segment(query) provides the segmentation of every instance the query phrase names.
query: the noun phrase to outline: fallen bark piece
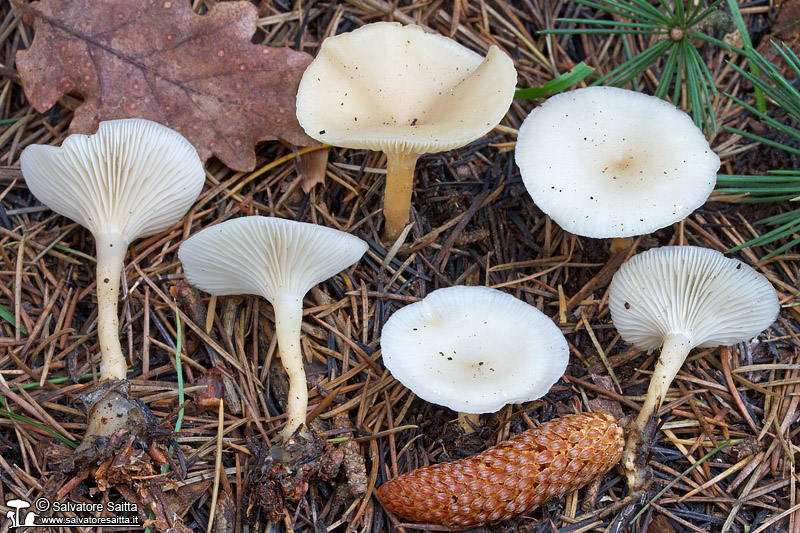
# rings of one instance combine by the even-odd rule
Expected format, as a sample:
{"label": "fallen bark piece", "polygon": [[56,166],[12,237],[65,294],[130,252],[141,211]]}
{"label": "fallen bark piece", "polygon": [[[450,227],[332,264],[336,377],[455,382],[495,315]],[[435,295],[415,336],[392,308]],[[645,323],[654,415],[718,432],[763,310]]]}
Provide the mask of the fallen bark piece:
{"label": "fallen bark piece", "polygon": [[605,412],[569,415],[543,424],[474,456],[456,461],[420,468],[391,480],[381,486],[377,492],[378,499],[390,511],[412,521],[456,527],[473,527],[508,519],[545,503],[549,498],[566,494],[585,485],[611,469],[620,459],[624,443],[623,430],[613,417]]}

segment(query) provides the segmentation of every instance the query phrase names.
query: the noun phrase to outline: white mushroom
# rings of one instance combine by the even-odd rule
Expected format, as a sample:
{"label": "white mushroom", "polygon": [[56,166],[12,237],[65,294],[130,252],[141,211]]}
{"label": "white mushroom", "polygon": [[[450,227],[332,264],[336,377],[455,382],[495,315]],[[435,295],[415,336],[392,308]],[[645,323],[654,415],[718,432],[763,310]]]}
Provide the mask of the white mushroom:
{"label": "white mushroom", "polygon": [[720,161],[701,132],[687,114],[659,98],[613,87],[592,87],[559,94],[533,110],[520,127],[515,155],[524,182],[536,205],[564,229],[575,234],[594,238],[627,237],[649,233],[683,219],[703,204],[714,187]]}
{"label": "white mushroom", "polygon": [[70,135],[60,147],[37,145],[28,146],[20,155],[20,166],[28,187],[39,200],[54,211],[75,221],[90,230],[96,240],[97,256],[98,339],[101,352],[101,379],[125,380],[127,364],[119,342],[117,307],[121,269],[128,244],[135,239],[164,231],[182,218],[201,191],[205,178],[203,166],[193,146],[178,133],[157,123],[140,119],[127,119],[102,122],[95,135]]}
{"label": "white mushroom", "polygon": [[614,325],[623,339],[644,350],[652,350],[664,345],[652,376],[645,401],[631,431],[623,460],[627,473],[629,486],[633,491],[641,487],[644,482],[642,470],[636,467],[636,460],[643,436],[653,413],[661,406],[669,386],[693,347],[705,348],[733,344],[753,338],[770,325],[776,318],[779,308],[776,293],[767,279],[747,265],[711,249],[690,246],[657,248],[638,254],[622,265],[610,284],[608,301]]}
{"label": "white mushroom", "polygon": [[13,498],[5,502],[6,506],[15,510],[13,511],[9,511],[6,516],[10,519],[9,529],[19,527],[23,525],[19,520],[20,510],[28,508],[32,505],[28,502],[20,499]]}
{"label": "white mushroom", "polygon": [[184,266],[188,280],[195,286],[214,295],[229,295],[250,294],[259,295],[270,301],[274,307],[279,354],[290,381],[289,397],[287,404],[287,421],[281,433],[286,440],[306,421],[308,394],[300,346],[303,296],[314,286],[353,264],[366,252],[367,244],[360,239],[341,231],[316,225],[268,217],[250,216],[227,221],[203,230],[184,242],[179,249],[179,257]]}
{"label": "white mushroom", "polygon": [[534,400],[543,396],[564,373],[569,357],[567,342],[557,326],[539,310],[501,291],[484,287],[454,286],[433,291],[419,302],[405,306],[393,314],[385,324],[381,333],[381,347],[384,364],[398,380],[424,400],[461,412],[473,414],[495,412],[507,404]]}
{"label": "white mushroom", "polygon": [[426,33],[416,25],[404,26],[398,23],[378,22],[325,40],[316,58],[304,73],[297,94],[297,116],[301,125],[312,138],[335,146],[383,151],[387,157],[387,175],[384,199],[385,237],[396,240],[408,219],[416,160],[421,154],[458,148],[486,134],[504,117],[512,101],[516,82],[516,73],[511,58],[492,45],[485,59],[447,37]]}

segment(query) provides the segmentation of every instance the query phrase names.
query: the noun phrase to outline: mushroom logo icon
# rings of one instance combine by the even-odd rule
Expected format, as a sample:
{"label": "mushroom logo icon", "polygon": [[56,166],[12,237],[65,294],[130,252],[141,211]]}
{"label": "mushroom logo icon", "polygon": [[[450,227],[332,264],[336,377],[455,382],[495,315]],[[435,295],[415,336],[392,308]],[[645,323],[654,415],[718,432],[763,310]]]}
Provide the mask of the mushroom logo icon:
{"label": "mushroom logo icon", "polygon": [[20,510],[29,508],[31,504],[25,500],[17,499],[13,499],[5,502],[5,505],[11,509],[6,512],[6,518],[9,518],[9,529],[27,526],[33,526],[36,516],[39,516],[35,513],[26,513],[24,522],[20,522]]}

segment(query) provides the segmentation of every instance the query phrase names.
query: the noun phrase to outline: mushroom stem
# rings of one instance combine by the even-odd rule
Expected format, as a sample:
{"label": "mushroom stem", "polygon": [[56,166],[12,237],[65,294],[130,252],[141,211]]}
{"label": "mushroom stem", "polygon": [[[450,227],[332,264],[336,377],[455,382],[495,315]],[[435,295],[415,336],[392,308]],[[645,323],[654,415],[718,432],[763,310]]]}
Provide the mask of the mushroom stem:
{"label": "mushroom stem", "polygon": [[633,243],[633,237],[616,237],[618,238],[613,238],[610,247],[610,253],[612,254],[618,250],[627,249],[631,247]]}
{"label": "mushroom stem", "polygon": [[97,264],[96,268],[97,282],[98,317],[97,322],[98,340],[101,353],[101,380],[121,380],[126,378],[127,370],[127,362],[122,352],[118,331],[119,325],[117,310],[121,272],[128,243],[120,233],[116,232],[95,234],[97,250]]}
{"label": "mushroom stem", "polygon": [[414,153],[387,153],[387,171],[383,210],[385,219],[384,238],[394,242],[400,235],[408,220],[413,187],[413,177],[419,155]]}
{"label": "mushroom stem", "polygon": [[304,422],[307,416],[308,398],[307,384],[300,345],[302,318],[302,298],[288,296],[277,300],[273,302],[276,324],[276,333],[278,341],[278,348],[282,364],[289,378],[289,390],[286,408],[287,420],[281,434],[285,443]]}
{"label": "mushroom stem", "polygon": [[625,469],[629,489],[632,493],[643,488],[647,482],[645,469],[646,461],[640,455],[644,452],[643,443],[648,445],[652,435],[647,435],[647,430],[652,416],[660,407],[671,383],[683,364],[693,345],[685,335],[678,333],[672,333],[665,338],[660,355],[656,363],[645,400],[637,418],[631,425],[626,447],[623,457],[623,465]]}

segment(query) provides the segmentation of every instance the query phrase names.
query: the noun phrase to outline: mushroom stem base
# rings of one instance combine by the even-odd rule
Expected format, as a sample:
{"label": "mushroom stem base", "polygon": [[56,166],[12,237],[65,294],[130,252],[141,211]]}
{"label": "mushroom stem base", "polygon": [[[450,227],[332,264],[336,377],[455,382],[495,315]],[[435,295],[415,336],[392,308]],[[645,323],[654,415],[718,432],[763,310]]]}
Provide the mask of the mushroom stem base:
{"label": "mushroom stem base", "polygon": [[109,439],[119,430],[124,430],[135,437],[139,442],[143,442],[147,439],[145,435],[148,423],[144,414],[137,403],[128,395],[130,386],[127,380],[108,380],[100,383],[79,397],[82,403],[88,407],[87,428],[81,443],[74,452],[73,459],[79,462],[85,462],[84,459],[96,458],[98,451],[105,446],[104,441],[98,439]]}
{"label": "mushroom stem base", "polygon": [[610,246],[610,253],[612,254],[619,250],[628,249],[633,245],[633,237],[617,237],[612,239]]}
{"label": "mushroom stem base", "polygon": [[622,461],[626,474],[629,489],[630,493],[641,492],[649,484],[646,470],[647,466],[647,457],[653,439],[656,420],[653,416],[661,405],[671,383],[683,364],[689,352],[693,346],[688,338],[681,334],[671,334],[666,337],[652,376],[645,401],[637,418],[631,425]]}
{"label": "mushroom stem base", "polygon": [[385,219],[384,238],[394,242],[400,235],[408,220],[413,188],[413,177],[419,155],[420,154],[387,153],[387,173],[384,197],[384,215]]}

